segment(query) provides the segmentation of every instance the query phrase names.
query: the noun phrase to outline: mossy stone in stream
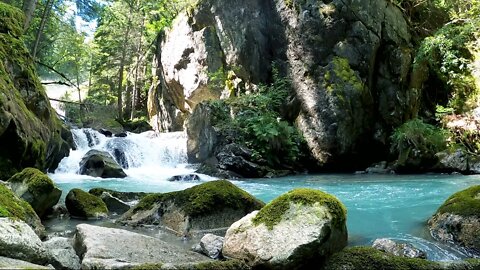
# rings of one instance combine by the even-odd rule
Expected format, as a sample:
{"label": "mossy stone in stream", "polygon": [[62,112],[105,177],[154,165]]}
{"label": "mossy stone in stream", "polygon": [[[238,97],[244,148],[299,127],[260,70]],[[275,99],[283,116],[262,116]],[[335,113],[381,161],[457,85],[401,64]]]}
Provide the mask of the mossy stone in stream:
{"label": "mossy stone in stream", "polygon": [[108,212],[107,206],[100,198],[86,192],[80,189],[72,189],[67,195],[65,202],[67,208],[70,214],[75,217],[80,218],[98,218],[107,216]]}
{"label": "mossy stone in stream", "polygon": [[480,185],[469,188],[458,192],[449,197],[440,207],[437,211],[437,213],[448,213],[458,215],[464,217],[475,217],[480,218]]}
{"label": "mossy stone in stream", "polygon": [[253,220],[253,224],[257,225],[263,223],[270,229],[281,221],[283,214],[290,209],[290,204],[312,205],[316,203],[327,206],[332,214],[332,222],[337,225],[344,224],[346,220],[346,214],[347,212],[345,206],[334,196],[318,190],[302,188],[298,189],[295,189],[280,196],[262,208]]}
{"label": "mossy stone in stream", "polygon": [[27,168],[15,174],[7,181],[11,183],[12,190],[21,198],[28,202],[33,208],[37,214],[41,217],[52,207],[57,204],[61,196],[61,191],[46,174],[34,168]]}

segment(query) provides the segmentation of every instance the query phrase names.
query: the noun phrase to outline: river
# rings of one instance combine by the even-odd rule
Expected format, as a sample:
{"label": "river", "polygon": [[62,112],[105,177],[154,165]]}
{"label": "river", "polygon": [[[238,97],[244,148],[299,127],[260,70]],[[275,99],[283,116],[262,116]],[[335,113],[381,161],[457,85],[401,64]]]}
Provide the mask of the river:
{"label": "river", "polygon": [[[338,197],[348,208],[347,223],[349,234],[349,245],[371,245],[376,238],[385,237],[411,243],[426,252],[428,259],[440,261],[457,260],[466,257],[465,251],[434,241],[426,228],[426,221],[447,198],[455,192],[480,183],[480,176],[444,175],[435,174],[415,175],[382,175],[323,174],[319,175],[302,175],[268,179],[247,179],[231,181],[236,185],[267,203],[281,194],[298,187],[305,187],[322,190]],[[102,187],[122,191],[166,192],[184,189],[200,183],[198,182],[168,182],[168,178],[174,175],[193,173],[196,169],[191,165],[186,163],[186,135],[180,132],[163,134],[148,132],[141,134],[130,134],[125,138],[108,138],[90,129],[78,129],[72,131],[78,148],[60,163],[59,168],[50,176],[64,192],[64,197],[71,188],[80,188],[86,190],[96,187]],[[123,179],[100,179],[77,174],[79,161],[89,149],[98,149],[107,151],[113,154],[121,152],[128,177]],[[201,174],[201,182],[216,179]]]}

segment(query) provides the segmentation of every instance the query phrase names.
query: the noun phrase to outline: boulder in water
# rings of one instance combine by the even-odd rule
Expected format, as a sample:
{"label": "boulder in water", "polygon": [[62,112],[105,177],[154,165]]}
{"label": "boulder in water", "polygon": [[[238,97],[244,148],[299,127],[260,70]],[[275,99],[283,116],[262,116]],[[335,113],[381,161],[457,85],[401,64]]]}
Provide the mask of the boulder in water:
{"label": "boulder in water", "polygon": [[80,168],[79,173],[83,175],[87,175],[95,177],[110,178],[123,178],[127,176],[123,170],[119,165],[108,152],[101,151],[97,150],[89,150],[80,162]]}
{"label": "boulder in water", "polygon": [[372,245],[373,248],[392,254],[396,256],[412,258],[417,258],[426,259],[426,253],[418,249],[412,245],[408,243],[397,243],[391,239],[383,238],[379,238],[374,241]]}
{"label": "boulder in water", "polygon": [[104,202],[99,198],[80,189],[72,189],[67,195],[65,201],[66,206],[71,216],[79,218],[98,218],[107,217],[108,209]]}
{"label": "boulder in water", "polygon": [[121,229],[107,228],[85,224],[81,224],[77,226],[77,231],[75,235],[75,242],[74,246],[77,252],[82,259],[82,269],[127,269],[138,266],[138,269],[148,269],[144,268],[137,265],[146,264],[167,264],[176,264],[200,262],[209,260],[208,258],[193,252],[187,251],[165,242],[157,238],[147,236]]}
{"label": "boulder in water", "polygon": [[122,216],[119,221],[125,224],[136,226],[146,224],[158,224],[171,230],[182,236],[206,230],[223,230],[242,217],[252,211],[259,209],[265,204],[226,180],[217,180],[208,182],[180,191],[161,194],[152,194],[145,197],[134,207]]}
{"label": "boulder in water", "polygon": [[40,219],[29,203],[19,198],[4,184],[0,183],[0,217],[8,217],[14,219],[22,220],[32,227],[36,234],[41,238],[45,237],[45,229],[42,224]]}
{"label": "boulder in water", "polygon": [[123,214],[129,210],[130,209],[130,205],[129,205],[125,202],[117,198],[112,196],[111,194],[107,192],[103,192],[100,196],[100,197],[106,205],[109,211],[118,214]]}
{"label": "boulder in water", "polygon": [[114,135],[116,137],[127,137],[127,133],[125,132],[121,132]]}
{"label": "boulder in water", "polygon": [[323,264],[328,256],[343,249],[347,244],[346,210],[343,204],[333,196],[317,190],[305,189],[295,189],[279,197],[268,204],[259,211],[254,211],[233,224],[227,231],[222,252],[224,256],[246,261],[251,267],[266,269],[308,269]]}
{"label": "boulder in water", "polygon": [[188,174],[184,175],[176,175],[169,178],[167,180],[171,182],[180,181],[199,181],[200,179],[200,177],[196,174]]}
{"label": "boulder in water", "polygon": [[139,192],[123,192],[102,188],[94,188],[89,190],[89,193],[98,197],[99,197],[105,192],[109,193],[112,196],[122,201],[127,202],[132,202],[140,200],[151,193]]}
{"label": "boulder in water", "polygon": [[23,260],[33,263],[40,264],[47,264],[50,260],[50,256],[44,247],[39,237],[35,233],[32,228],[22,221],[9,218],[0,218],[0,256],[3,256],[16,259]]}
{"label": "boulder in water", "polygon": [[33,208],[39,217],[43,217],[47,211],[57,204],[61,196],[62,192],[47,175],[35,168],[27,168],[12,176],[8,181],[12,190],[21,198],[28,202]]}
{"label": "boulder in water", "polygon": [[428,223],[431,235],[438,240],[455,244],[465,248],[476,255],[480,255],[480,185],[477,185],[456,193],[449,197],[429,220]]}
{"label": "boulder in water", "polygon": [[102,134],[107,137],[112,137],[113,135],[114,134],[110,131],[102,128],[103,129],[99,129],[98,131],[101,135]]}

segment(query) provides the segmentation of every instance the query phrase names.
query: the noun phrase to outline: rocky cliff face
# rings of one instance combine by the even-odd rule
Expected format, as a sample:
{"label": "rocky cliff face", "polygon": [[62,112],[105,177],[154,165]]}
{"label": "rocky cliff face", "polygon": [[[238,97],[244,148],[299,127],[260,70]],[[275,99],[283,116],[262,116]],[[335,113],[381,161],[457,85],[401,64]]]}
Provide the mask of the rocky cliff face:
{"label": "rocky cliff face", "polygon": [[0,3],[0,11],[2,15],[0,19],[0,146],[0,179],[7,179],[15,173],[26,167],[35,167],[42,170],[54,169],[62,158],[68,154],[70,147],[68,141],[73,142],[70,132],[64,128],[51,107],[49,101],[34,69],[33,61],[25,47],[21,37],[23,30],[23,22],[24,18],[22,12],[6,4]]}
{"label": "rocky cliff face", "polygon": [[[419,92],[409,86],[412,51],[408,26],[400,10],[385,0],[288,1],[284,0],[203,0],[176,19],[171,31],[163,37],[159,47],[160,63],[159,84],[163,86],[161,96],[157,93],[150,96],[151,102],[171,110],[150,110],[160,130],[169,130],[181,127],[186,116],[191,113],[200,101],[228,96],[233,93],[254,91],[259,83],[267,83],[271,78],[271,66],[274,61],[281,70],[291,77],[294,87],[294,95],[300,105],[293,118],[306,139],[312,155],[320,165],[333,168],[347,164],[354,166],[360,161],[368,162],[364,155],[375,156],[374,145],[386,148],[389,131],[417,114]],[[224,90],[214,87],[217,72],[222,70],[227,82]]]}

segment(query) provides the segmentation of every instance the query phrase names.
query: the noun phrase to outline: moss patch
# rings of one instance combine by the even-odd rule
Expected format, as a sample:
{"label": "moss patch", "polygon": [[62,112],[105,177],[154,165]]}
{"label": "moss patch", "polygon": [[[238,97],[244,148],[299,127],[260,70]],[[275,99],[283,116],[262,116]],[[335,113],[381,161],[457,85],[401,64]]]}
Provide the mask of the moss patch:
{"label": "moss patch", "polygon": [[462,191],[457,192],[448,198],[440,207],[437,211],[437,213],[450,213],[466,217],[472,216],[480,218],[480,185],[474,186]]}
{"label": "moss patch", "polygon": [[27,184],[29,192],[36,197],[50,192],[54,189],[55,186],[52,180],[45,174],[39,170],[34,168],[27,168],[12,176],[8,181],[14,183],[19,183],[24,182]]}
{"label": "moss patch", "polygon": [[182,208],[185,214],[193,217],[207,215],[226,208],[230,208],[236,210],[243,210],[247,212],[260,208],[265,204],[248,193],[242,190],[233,184],[226,180],[218,180],[204,183],[182,191],[160,194],[151,194],[142,199],[133,209],[133,213],[152,208],[154,204],[165,202],[169,201]]}
{"label": "moss patch", "polygon": [[157,270],[162,268],[163,264],[161,263],[158,263],[154,264],[143,264],[133,267],[132,270]]}
{"label": "moss patch", "polygon": [[345,223],[347,210],[343,204],[334,196],[318,190],[302,188],[300,189],[295,189],[287,193],[282,195],[263,207],[253,220],[254,225],[265,224],[270,229],[271,229],[282,220],[282,215],[290,209],[290,204],[312,205],[318,203],[327,207],[328,207],[333,219],[333,224],[338,225]]}
{"label": "moss patch", "polygon": [[108,213],[107,207],[103,201],[99,198],[80,189],[72,189],[68,194],[65,201],[68,211],[73,215],[79,217],[89,218],[94,217],[98,217],[98,214],[104,214]]}
{"label": "moss patch", "polygon": [[209,270],[213,269],[218,270],[243,270],[250,269],[246,264],[238,260],[228,260],[226,261],[217,261],[205,262],[193,265],[193,266],[188,268],[188,269],[197,270]]}
{"label": "moss patch", "polygon": [[17,218],[22,220],[28,223],[29,218],[36,215],[36,214],[30,205],[25,201],[20,199],[9,189],[4,185],[0,184],[0,217],[6,217]]}
{"label": "moss patch", "polygon": [[14,36],[18,37],[23,34],[23,23],[25,19],[22,11],[10,5],[0,2],[0,33],[8,33]]}
{"label": "moss patch", "polygon": [[327,261],[324,270],[357,269],[363,269],[365,270],[370,269],[374,270],[378,269],[413,270],[422,270],[443,269],[443,267],[438,263],[422,259],[407,258],[395,256],[375,249],[370,247],[350,247],[352,248],[347,248],[340,252],[335,254]]}

